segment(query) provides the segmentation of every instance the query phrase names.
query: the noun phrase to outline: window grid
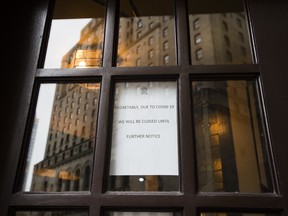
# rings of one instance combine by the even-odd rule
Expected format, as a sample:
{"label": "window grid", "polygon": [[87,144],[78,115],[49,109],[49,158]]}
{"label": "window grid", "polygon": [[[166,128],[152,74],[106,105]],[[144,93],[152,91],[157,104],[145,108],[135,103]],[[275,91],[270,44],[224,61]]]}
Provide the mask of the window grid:
{"label": "window grid", "polygon": [[[102,206],[111,206],[114,208],[122,209],[121,204],[124,198],[127,206],[131,203],[135,206],[142,206],[147,208],[156,207],[160,209],[171,209],[170,206],[176,206],[175,210],[181,209],[184,215],[184,208],[186,208],[185,213],[187,215],[195,215],[198,207],[194,201],[196,200],[200,202],[206,194],[197,195],[196,184],[194,170],[192,167],[188,173],[181,172],[180,175],[184,186],[181,190],[180,196],[178,193],[163,194],[151,195],[136,194],[135,201],[132,196],[117,194],[104,194],[106,185],[103,179],[107,178],[107,168],[103,161],[108,154],[102,154],[108,149],[105,146],[108,141],[105,137],[109,135],[109,131],[103,128],[99,128],[97,132],[100,138],[99,137],[95,145],[99,145],[100,150],[96,153],[94,162],[95,166],[92,171],[89,166],[85,167],[84,177],[85,175],[84,185],[88,191],[89,183],[89,178],[87,177],[93,173],[93,182],[91,192],[94,196],[85,199],[82,195],[72,194],[70,195],[76,197],[70,202],[66,202],[64,197],[52,194],[45,205],[43,203],[43,207],[57,206],[57,202],[60,201],[64,205],[73,208],[78,206],[80,208],[87,205],[87,200],[93,200],[93,197],[98,196],[103,198],[96,198],[98,199],[102,199],[101,202],[90,209],[91,215],[98,215]],[[190,77],[193,77],[193,73],[197,73],[197,67],[194,71],[182,69],[183,73],[177,73],[177,76],[171,74],[175,74],[175,69],[171,68],[166,68],[162,70],[160,69],[158,74],[163,80],[172,78],[176,80],[180,79],[180,83],[185,83],[183,89],[181,85],[179,92],[179,96],[182,100],[181,109],[179,111],[180,119],[185,116],[181,110],[185,111],[189,110],[191,111],[189,104],[190,99],[188,95],[190,90],[188,82],[190,81]],[[261,201],[257,205],[255,197],[248,196],[238,197],[234,202],[233,200],[226,206],[222,204],[229,199],[229,197],[222,193],[217,202],[207,200],[205,206],[210,206],[224,208],[233,206],[234,210],[245,208],[253,210],[258,209],[265,209],[263,204],[266,201]],[[181,131],[179,136],[185,141],[180,141],[179,144],[181,151],[180,167],[187,170],[188,162],[196,162],[191,159],[185,159],[195,154],[193,147],[189,146],[188,143],[192,141],[191,135],[188,135]],[[128,73],[122,73],[120,69],[115,68],[106,74],[102,74],[95,68],[95,78],[101,78],[102,82],[102,86],[110,86],[112,80],[111,75],[117,76],[117,75],[134,77],[138,79],[137,75],[135,75],[127,69]],[[32,196],[28,194],[26,195],[27,199],[19,202],[19,206],[23,205],[32,206],[37,199],[42,199],[47,196],[44,194]],[[104,109],[109,107],[110,101],[104,96],[109,96],[111,92],[103,87],[103,91],[100,100],[100,108]],[[180,128],[187,126],[192,132],[192,123],[186,117],[186,120],[180,121]],[[109,119],[109,113],[102,113],[102,117],[100,114],[98,125],[102,124]],[[193,195],[187,198],[190,208],[181,202],[186,193],[187,192]],[[202,50],[198,49],[196,52],[196,59],[202,59]],[[198,29],[200,26],[199,18],[198,20],[194,20],[194,29]],[[105,45],[104,52],[113,57],[113,53],[108,51],[109,45]],[[238,74],[238,70],[235,65],[235,70],[231,69],[231,74],[227,74],[227,80],[233,73]],[[248,68],[243,72],[258,70],[252,65],[246,67]],[[177,32],[180,37],[187,33],[188,29],[179,29],[184,32]],[[275,198],[269,197],[267,199],[272,201],[273,206],[278,206],[275,202]],[[108,11],[113,11],[114,5],[108,4]],[[169,56],[164,56],[164,62],[166,65],[169,61]],[[111,43],[113,36],[108,36],[107,41]],[[111,25],[113,28],[113,22],[109,20],[106,25]],[[227,50],[227,57],[231,62],[233,57],[229,57],[229,53]],[[136,65],[140,66],[140,59],[136,59]],[[42,73],[50,75],[50,71],[48,69]],[[163,201],[165,206],[161,205],[158,207],[157,203],[161,203]],[[241,41],[244,41],[243,37],[239,34]],[[238,202],[245,199],[247,200],[244,203]],[[175,67],[182,68],[181,64]],[[228,30],[224,24],[225,31],[229,31]],[[167,36],[165,29],[163,35]],[[138,28],[142,27],[142,23],[140,27],[138,22]],[[152,198],[153,202],[148,200]],[[184,9],[181,11],[185,14]],[[202,79],[206,78],[205,74]],[[249,204],[250,200],[253,205]],[[187,43],[185,47],[189,47]],[[185,53],[189,53],[187,49]],[[191,114],[187,114],[189,118]],[[16,199],[16,207],[18,203]],[[61,77],[60,72],[58,77]],[[201,65],[199,68],[201,72]],[[41,78],[41,71],[39,74]],[[241,77],[245,75],[238,75]],[[85,129],[81,131],[84,133]],[[96,173],[96,166],[98,166]],[[253,74],[251,77],[255,77]],[[144,69],[142,72],[145,73]],[[78,118],[76,122],[77,125]]]}

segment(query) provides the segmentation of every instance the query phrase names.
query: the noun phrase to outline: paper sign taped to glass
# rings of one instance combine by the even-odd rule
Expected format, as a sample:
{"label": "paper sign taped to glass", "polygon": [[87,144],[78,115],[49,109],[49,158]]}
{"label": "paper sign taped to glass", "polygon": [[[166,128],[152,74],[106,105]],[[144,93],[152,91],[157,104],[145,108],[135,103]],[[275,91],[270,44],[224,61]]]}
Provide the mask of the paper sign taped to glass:
{"label": "paper sign taped to glass", "polygon": [[115,91],[115,99],[112,138],[112,144],[110,166],[110,175],[178,175],[178,143],[177,120],[177,84],[175,81],[169,82],[120,82],[116,84]]}

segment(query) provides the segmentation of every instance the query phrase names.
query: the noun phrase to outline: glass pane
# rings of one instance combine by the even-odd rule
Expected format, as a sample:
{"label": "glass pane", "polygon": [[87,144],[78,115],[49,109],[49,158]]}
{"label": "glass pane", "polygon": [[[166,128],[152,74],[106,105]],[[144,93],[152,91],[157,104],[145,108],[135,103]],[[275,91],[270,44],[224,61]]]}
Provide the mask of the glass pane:
{"label": "glass pane", "polygon": [[235,213],[231,212],[202,212],[201,211],[200,216],[280,216],[279,214],[273,213],[252,213],[248,212],[244,213],[239,212]]}
{"label": "glass pane", "polygon": [[45,61],[44,68],[79,68],[100,67],[102,64],[102,55],[104,32],[104,20],[105,6],[98,1],[90,0],[69,1],[65,0],[56,0],[53,17],[49,38],[48,46]]}
{"label": "glass pane", "polygon": [[27,191],[62,192],[63,191],[89,191],[93,161],[93,152],[95,141],[96,126],[100,85],[99,83],[72,83],[68,84],[41,84],[30,142],[22,190]]}
{"label": "glass pane", "polygon": [[65,210],[63,211],[20,211],[16,212],[16,216],[88,216],[88,212],[84,211],[76,211],[78,210],[70,211]]}
{"label": "glass pane", "polygon": [[176,60],[175,36],[174,21],[174,0],[159,0],[155,1],[151,0],[136,0],[132,1],[128,0],[121,0],[120,13],[119,35],[118,42],[118,47],[117,66],[121,67],[136,66],[148,66],[171,65],[176,65]]}
{"label": "glass pane", "polygon": [[177,85],[175,81],[170,82],[126,82],[116,84],[115,97],[113,126],[111,155],[110,164],[109,190],[116,191],[175,191],[179,190],[178,162],[177,103]]}
{"label": "glass pane", "polygon": [[252,59],[249,34],[248,36],[246,15],[244,9],[244,5],[242,0],[229,1],[223,0],[216,1],[206,0],[188,0],[189,10],[190,43],[191,53],[191,60],[193,65],[201,65],[230,64],[248,64],[252,63]]}
{"label": "glass pane", "polygon": [[263,125],[261,121],[262,116],[259,110],[259,102],[256,91],[256,84],[254,81],[238,80],[236,81],[231,80],[227,81],[193,81],[193,106],[198,167],[198,183],[199,191],[210,192],[222,191],[229,192],[273,192],[269,162],[269,158],[267,154],[267,144]]}
{"label": "glass pane", "polygon": [[127,212],[123,211],[109,211],[105,212],[104,216],[181,216],[182,214],[178,212],[130,212],[132,211]]}

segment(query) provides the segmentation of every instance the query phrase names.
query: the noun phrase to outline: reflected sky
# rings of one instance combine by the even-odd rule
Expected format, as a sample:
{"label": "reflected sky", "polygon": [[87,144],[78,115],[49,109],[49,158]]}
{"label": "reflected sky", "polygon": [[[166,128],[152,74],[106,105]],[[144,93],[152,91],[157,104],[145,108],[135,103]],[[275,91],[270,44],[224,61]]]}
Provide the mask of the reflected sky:
{"label": "reflected sky", "polygon": [[[92,19],[90,18],[86,19],[67,19],[53,20],[50,34],[49,41],[50,41],[48,47],[45,61],[44,68],[61,68],[61,61],[64,55],[79,41],[82,28]],[[69,37],[66,36],[69,35]]]}

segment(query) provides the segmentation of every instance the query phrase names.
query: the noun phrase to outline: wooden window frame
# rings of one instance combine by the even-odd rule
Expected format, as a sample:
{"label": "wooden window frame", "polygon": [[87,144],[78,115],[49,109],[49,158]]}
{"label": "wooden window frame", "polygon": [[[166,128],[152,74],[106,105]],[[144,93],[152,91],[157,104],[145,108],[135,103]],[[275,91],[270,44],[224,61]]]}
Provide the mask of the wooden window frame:
{"label": "wooden window frame", "polygon": [[[18,210],[57,210],[68,209],[87,210],[90,216],[100,215],[106,210],[115,210],[149,211],[154,210],[179,211],[186,215],[196,216],[202,211],[242,212],[283,213],[288,215],[288,189],[287,156],[288,148],[285,144],[287,129],[285,122],[287,103],[287,96],[281,96],[287,87],[285,75],[287,71],[286,62],[288,45],[280,41],[287,41],[288,29],[274,24],[282,18],[288,20],[287,1],[283,0],[278,0],[267,2],[252,0],[246,3],[248,10],[248,23],[253,25],[253,32],[250,36],[254,53],[255,63],[243,65],[192,65],[190,61],[188,18],[187,13],[187,2],[183,0],[175,1],[177,56],[177,66],[139,67],[120,68],[116,66],[118,22],[118,0],[107,1],[105,37],[103,64],[102,68],[76,69],[43,69],[44,51],[47,47],[48,34],[50,25],[48,21],[51,17],[49,13],[51,7],[48,0],[32,0],[33,9],[27,9],[28,13],[26,26],[19,29],[20,33],[31,32],[24,38],[31,43],[23,45],[24,49],[19,51],[19,55],[24,56],[20,65],[13,67],[11,71],[22,71],[16,81],[22,77],[25,82],[19,82],[12,94],[12,104],[6,106],[10,109],[3,121],[9,122],[7,126],[9,133],[5,134],[3,138],[5,145],[1,151],[1,162],[4,167],[0,181],[1,191],[0,195],[1,201],[0,215],[12,215]],[[265,119],[273,153],[271,157],[275,176],[278,180],[275,184],[275,192],[258,194],[242,193],[209,192],[197,193],[197,184],[195,150],[191,109],[191,80],[207,79],[216,80],[220,78],[225,79],[242,79],[253,78],[259,85],[261,100],[264,106]],[[124,80],[134,81],[149,80],[176,80],[178,84],[179,128],[179,156],[180,180],[181,188],[179,192],[124,192],[110,192],[105,190],[108,176],[107,163],[109,156],[109,143],[111,138],[112,90],[115,83]],[[97,135],[91,188],[90,192],[64,193],[29,193],[19,191],[21,175],[20,169],[28,148],[29,132],[32,127],[33,108],[36,103],[38,90],[41,83],[53,83],[92,80],[101,81],[101,92],[97,128]],[[279,101],[275,94],[281,97],[282,104],[279,108]],[[266,34],[267,28],[273,32],[271,36]],[[265,42],[273,41],[273,48]],[[15,78],[11,74],[9,80],[14,82]],[[278,40],[273,40],[276,31]],[[279,53],[277,60],[275,53]],[[34,60],[39,58],[39,62]]]}

